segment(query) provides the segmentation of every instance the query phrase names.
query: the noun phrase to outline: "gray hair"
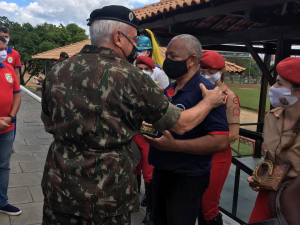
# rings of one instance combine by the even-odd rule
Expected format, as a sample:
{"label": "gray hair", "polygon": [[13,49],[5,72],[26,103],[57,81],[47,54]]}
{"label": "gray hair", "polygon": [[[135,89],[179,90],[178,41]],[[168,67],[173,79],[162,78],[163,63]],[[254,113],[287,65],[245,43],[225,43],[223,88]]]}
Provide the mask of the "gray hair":
{"label": "gray hair", "polygon": [[126,24],[118,21],[110,20],[95,20],[90,27],[90,36],[92,45],[101,46],[103,46],[109,44],[112,40],[112,36],[114,31],[118,29],[120,29],[122,32],[127,33],[127,32],[129,25]]}
{"label": "gray hair", "polygon": [[195,37],[191,35],[187,34],[184,34],[176,36],[170,41],[178,39],[184,39],[185,42],[184,49],[185,50],[187,55],[196,55],[197,59],[197,63],[199,64],[202,56],[202,47],[200,41]]}

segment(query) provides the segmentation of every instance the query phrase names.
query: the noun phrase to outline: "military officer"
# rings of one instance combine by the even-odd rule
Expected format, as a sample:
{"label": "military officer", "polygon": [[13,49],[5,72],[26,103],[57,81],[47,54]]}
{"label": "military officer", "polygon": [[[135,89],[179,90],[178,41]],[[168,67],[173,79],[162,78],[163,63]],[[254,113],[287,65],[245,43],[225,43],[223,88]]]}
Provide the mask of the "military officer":
{"label": "military officer", "polygon": [[204,100],[191,109],[182,112],[176,107],[168,102],[161,89],[153,82],[151,78],[132,65],[137,55],[136,41],[138,20],[132,11],[122,6],[111,5],[92,11],[89,20],[91,45],[87,45],[78,53],[54,67],[47,75],[43,86],[42,105],[42,118],[46,131],[53,134],[54,140],[49,149],[42,181],[42,186],[44,197],[43,224],[130,224],[130,212],[139,210],[139,204],[135,171],[130,144],[132,138],[138,134],[143,120],[153,125],[156,130],[171,130],[177,133],[182,134],[192,129],[200,123],[213,108],[223,104],[222,94],[218,88],[214,90],[208,90],[200,84]]}

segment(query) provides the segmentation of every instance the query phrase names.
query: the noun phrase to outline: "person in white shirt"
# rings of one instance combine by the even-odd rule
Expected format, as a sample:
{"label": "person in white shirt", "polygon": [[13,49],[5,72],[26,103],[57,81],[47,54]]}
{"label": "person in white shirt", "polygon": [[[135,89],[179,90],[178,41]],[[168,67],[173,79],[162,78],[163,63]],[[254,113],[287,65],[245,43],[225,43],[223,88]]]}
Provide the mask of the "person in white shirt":
{"label": "person in white shirt", "polygon": [[155,45],[158,49],[154,48],[151,41],[148,37],[144,36],[140,36],[138,43],[137,41],[138,55],[141,56],[147,56],[153,59],[154,62],[156,67],[153,70],[153,72],[150,77],[156,82],[158,86],[164,89],[165,88],[169,85],[169,79],[161,68],[163,61],[162,57],[160,55],[159,48],[156,42]]}

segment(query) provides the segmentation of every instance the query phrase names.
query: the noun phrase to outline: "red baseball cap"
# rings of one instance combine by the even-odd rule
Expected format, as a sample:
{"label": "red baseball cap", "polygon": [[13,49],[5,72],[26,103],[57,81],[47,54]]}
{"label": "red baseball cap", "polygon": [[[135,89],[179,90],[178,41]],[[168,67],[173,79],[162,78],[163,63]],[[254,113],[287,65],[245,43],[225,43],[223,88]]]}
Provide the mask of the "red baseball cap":
{"label": "red baseball cap", "polygon": [[146,56],[138,56],[136,60],[136,64],[144,64],[148,66],[153,69],[155,68],[155,64],[154,62],[150,57]]}
{"label": "red baseball cap", "polygon": [[202,55],[202,57],[200,61],[200,67],[204,69],[216,69],[220,70],[224,68],[225,66],[225,61],[223,57],[217,52],[213,51],[204,51]]}
{"label": "red baseball cap", "polygon": [[295,84],[300,84],[300,58],[293,57],[289,57],[279,62],[276,68],[277,73],[282,77],[287,80]]}

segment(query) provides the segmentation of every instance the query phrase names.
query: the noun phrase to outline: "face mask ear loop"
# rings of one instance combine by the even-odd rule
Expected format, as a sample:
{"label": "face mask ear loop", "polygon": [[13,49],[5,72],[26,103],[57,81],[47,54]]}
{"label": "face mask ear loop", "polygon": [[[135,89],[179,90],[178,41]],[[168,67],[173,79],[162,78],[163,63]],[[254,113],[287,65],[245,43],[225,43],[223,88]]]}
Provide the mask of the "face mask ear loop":
{"label": "face mask ear loop", "polygon": [[124,55],[127,60],[127,57],[122,48],[120,47],[119,47]]}
{"label": "face mask ear loop", "polygon": [[[190,58],[192,56],[189,56],[187,60],[184,62],[187,62]],[[189,68],[187,69],[187,73],[190,69],[191,68],[192,68],[192,66]]]}

